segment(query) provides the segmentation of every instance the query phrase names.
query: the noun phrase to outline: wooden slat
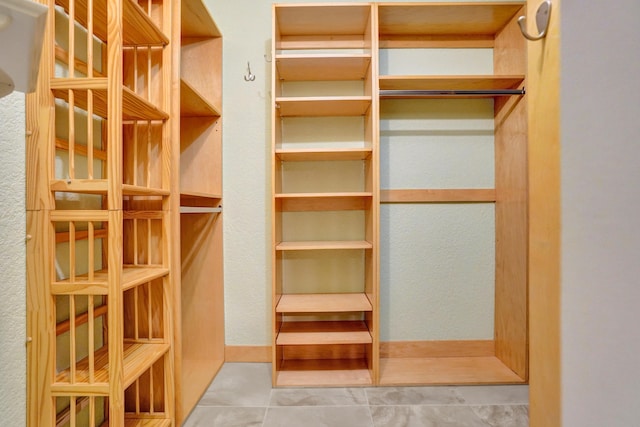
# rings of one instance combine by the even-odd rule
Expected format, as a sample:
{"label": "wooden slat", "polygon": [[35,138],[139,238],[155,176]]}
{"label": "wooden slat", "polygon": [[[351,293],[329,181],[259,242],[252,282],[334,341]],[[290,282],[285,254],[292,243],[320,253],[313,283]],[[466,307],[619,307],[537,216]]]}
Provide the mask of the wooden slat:
{"label": "wooden slat", "polygon": [[345,148],[343,149],[300,149],[296,150],[288,149],[276,149],[275,151],[276,157],[282,161],[317,161],[364,160],[370,158],[373,150],[369,148],[358,149],[360,148]]}
{"label": "wooden slat", "polygon": [[277,244],[275,249],[279,251],[284,251],[315,250],[333,250],[356,249],[372,249],[372,243],[365,241],[300,241],[294,242],[288,241],[290,242],[281,242]]}
{"label": "wooden slat", "polygon": [[108,180],[104,179],[73,179],[59,180],[50,180],[50,190],[56,192],[67,192],[87,194],[106,194],[108,189]]}
{"label": "wooden slat", "polygon": [[281,117],[298,117],[296,116],[311,117],[342,116],[362,116],[368,111],[371,105],[371,97],[365,96],[337,96],[333,97],[307,97],[303,98],[297,97],[280,97],[275,100]]}
{"label": "wooden slat", "polygon": [[525,381],[508,368],[496,357],[445,357],[423,358],[381,358],[380,363],[380,385],[388,386],[393,385],[400,386],[425,385],[476,384],[521,384]]}
{"label": "wooden slat", "polygon": [[[56,243],[61,243],[69,241],[69,232],[57,232],[55,239]],[[94,239],[102,239],[106,238],[108,234],[108,230],[106,228],[103,228],[95,230],[94,235]],[[87,240],[89,236],[88,231],[76,231],[75,236],[75,240]]]}
{"label": "wooden slat", "polygon": [[108,287],[106,282],[102,282],[83,280],[81,276],[76,276],[76,280],[74,282],[69,280],[61,282],[54,282],[51,286],[51,291],[52,295],[108,295]]}
{"label": "wooden slat", "polygon": [[[122,276],[122,286],[123,290],[129,289],[167,275],[169,270],[159,266],[146,266],[142,267],[134,266],[124,266]],[[90,283],[87,280],[87,274],[79,275],[76,276],[76,281],[72,282],[68,279],[52,283],[55,289],[60,289],[55,293],[76,293],[73,286],[83,287],[84,291],[88,292],[94,288],[95,294],[104,294],[107,292],[102,290],[103,286],[108,282],[108,270],[105,269],[94,272],[94,282]]]}
{"label": "wooden slat", "polygon": [[276,342],[277,345],[310,345],[317,344],[321,345],[330,344],[368,344],[372,343],[372,337],[365,323],[361,321],[346,321],[342,322],[334,321],[323,321],[321,322],[284,322],[277,337]]}
{"label": "wooden slat", "polygon": [[319,313],[342,312],[372,311],[372,306],[367,296],[363,293],[341,293],[339,294],[290,294],[282,295],[276,307],[276,313]]}
{"label": "wooden slat", "polygon": [[345,55],[327,55],[317,54],[315,55],[276,55],[276,68],[278,72],[277,79],[287,81],[326,81],[363,80],[367,74],[371,61],[371,54]]}
{"label": "wooden slat", "polygon": [[133,418],[127,417],[124,421],[124,427],[171,427],[173,424],[170,419],[156,418],[143,418],[145,417],[137,418]]}
{"label": "wooden slat", "polygon": [[144,219],[161,220],[165,218],[166,214],[164,211],[145,211],[131,210],[123,211],[123,219],[127,220],[138,219]]}
{"label": "wooden slat", "polygon": [[[57,149],[68,151],[69,149],[69,145],[68,141],[61,138],[56,138],[55,145]],[[88,154],[87,146],[81,144],[75,143],[74,146],[75,153],[86,157]],[[105,151],[93,148],[93,154],[94,158],[104,161],[108,160],[107,159],[107,155]]]}
{"label": "wooden slat", "polygon": [[[70,327],[69,319],[56,324],[56,335],[60,335],[68,331]],[[75,319],[77,327],[78,326],[88,322],[89,312],[78,314]],[[107,312],[107,305],[105,304],[95,308],[93,314],[95,318],[105,315]]]}
{"label": "wooden slat", "polygon": [[91,221],[98,222],[104,222],[108,221],[108,211],[94,210],[56,210],[50,212],[50,218],[52,222],[67,221],[72,221],[87,222]]}
{"label": "wooden slat", "polygon": [[460,202],[487,203],[491,203],[496,201],[496,193],[494,189],[411,189],[407,190],[380,190],[380,203],[456,203]]}
{"label": "wooden slat", "polygon": [[[123,8],[122,12],[123,22],[123,36],[122,41],[124,45],[165,45],[169,43],[168,39],[137,4],[131,0],[123,0],[122,3]],[[107,0],[94,1],[94,11],[93,22],[94,34],[104,42],[107,43]],[[86,0],[74,0],[76,12],[76,19],[82,26],[87,27],[87,4]],[[56,4],[61,5],[67,13],[69,9],[69,0],[56,0]]]}
{"label": "wooden slat", "polygon": [[368,46],[362,35],[326,35],[304,36],[288,36],[284,35],[276,43],[276,49],[283,50],[300,50],[323,49],[364,49]]}
{"label": "wooden slat", "polygon": [[324,360],[285,360],[279,367],[275,381],[277,386],[360,386],[373,384],[368,365],[364,359],[342,359]]}
{"label": "wooden slat", "polygon": [[279,194],[275,195],[276,201],[280,203],[280,211],[308,211],[331,210],[365,210],[373,197],[372,193],[364,192],[358,193],[301,193]]}
{"label": "wooden slat", "polygon": [[[55,45],[55,56],[56,60],[62,63],[69,65],[69,52],[68,52],[58,45]],[[74,68],[79,72],[89,77],[89,69],[87,63],[75,57]],[[107,76],[94,68],[92,68],[93,77],[105,77]]]}
{"label": "wooden slat", "polygon": [[168,196],[171,192],[168,190],[161,189],[155,188],[149,188],[145,187],[126,184],[122,184],[122,191],[123,195],[130,196]]}
{"label": "wooden slat", "polygon": [[524,82],[524,75],[502,76],[486,75],[488,76],[426,76],[415,75],[391,76],[385,75],[379,77],[379,86],[381,90],[444,90],[448,91],[459,90],[482,90],[513,89],[517,88]]}
{"label": "wooden slat", "polygon": [[388,35],[408,34],[412,35],[419,34],[442,35],[460,34],[479,35],[494,35],[502,29],[520,9],[524,2],[489,2],[481,4],[470,2],[460,2],[456,3],[423,3],[414,5],[407,3],[398,4],[388,3],[381,3],[378,7],[379,31],[382,40]]}
{"label": "wooden slat", "polygon": [[379,49],[387,49],[410,48],[416,49],[435,48],[493,48],[494,44],[494,35],[488,35],[453,34],[449,35],[416,34],[406,35],[390,35],[382,35],[379,44]]}

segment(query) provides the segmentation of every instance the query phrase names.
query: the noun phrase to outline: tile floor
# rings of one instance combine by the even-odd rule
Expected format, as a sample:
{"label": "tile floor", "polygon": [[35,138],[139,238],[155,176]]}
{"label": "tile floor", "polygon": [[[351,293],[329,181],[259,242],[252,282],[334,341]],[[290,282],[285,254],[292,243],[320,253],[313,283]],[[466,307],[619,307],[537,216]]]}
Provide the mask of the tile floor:
{"label": "tile floor", "polygon": [[226,363],[186,422],[183,427],[277,427],[468,427],[528,427],[528,386],[406,387],[346,388],[293,388],[271,389],[271,365],[266,363]]}

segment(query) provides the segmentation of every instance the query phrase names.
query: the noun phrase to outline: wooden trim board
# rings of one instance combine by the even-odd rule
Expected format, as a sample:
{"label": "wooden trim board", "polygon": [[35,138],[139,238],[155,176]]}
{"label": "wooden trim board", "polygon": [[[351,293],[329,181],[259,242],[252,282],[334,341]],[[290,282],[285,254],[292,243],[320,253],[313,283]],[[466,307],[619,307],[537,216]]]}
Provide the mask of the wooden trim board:
{"label": "wooden trim board", "polygon": [[225,345],[225,362],[236,362],[259,363],[272,363],[272,346],[235,346]]}

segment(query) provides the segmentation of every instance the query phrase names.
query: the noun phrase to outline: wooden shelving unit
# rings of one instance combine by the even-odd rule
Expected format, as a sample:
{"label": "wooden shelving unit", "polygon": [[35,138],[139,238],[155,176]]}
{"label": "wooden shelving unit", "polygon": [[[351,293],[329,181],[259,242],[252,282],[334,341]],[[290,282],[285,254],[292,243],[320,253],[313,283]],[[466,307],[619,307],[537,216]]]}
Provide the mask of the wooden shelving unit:
{"label": "wooden shelving unit", "polygon": [[[273,337],[274,385],[362,385],[496,383],[519,383],[527,381],[527,213],[526,153],[525,42],[518,30],[517,17],[524,13],[524,2],[488,2],[467,3],[405,3],[275,5],[273,43],[273,249]],[[378,255],[378,210],[381,203],[412,204],[494,204],[496,233],[495,334],[493,341],[456,341],[378,342]],[[393,99],[393,103],[415,98],[443,99],[450,98],[492,98],[495,118],[495,187],[488,188],[379,188],[379,146],[382,99]],[[490,72],[450,73],[417,72],[407,73],[380,73],[380,57],[388,58],[383,50],[492,49],[494,67]],[[327,292],[307,286],[300,272],[311,268],[310,275],[323,276],[322,262],[329,262],[333,250],[344,257],[363,250],[364,274],[362,293],[335,291],[347,277],[326,280],[331,290]],[[361,119],[363,144],[353,144],[353,129],[348,138],[323,130],[346,126],[348,118]],[[324,217],[364,212],[364,222],[349,225],[351,231],[340,233],[340,227]],[[363,186],[351,186],[344,170],[356,164],[362,169]],[[337,322],[330,314],[349,314]],[[303,259],[307,267],[297,267],[296,262]],[[344,181],[345,189],[335,183]],[[337,360],[333,354],[342,351]]]}
{"label": "wooden shelving unit", "polygon": [[174,157],[179,160],[180,172],[175,191],[181,196],[175,200],[174,209],[180,212],[176,238],[181,272],[180,286],[176,295],[176,318],[179,325],[176,329],[176,421],[179,426],[194,408],[224,362],[224,320],[222,208],[222,36],[210,14],[201,0],[182,0],[179,4],[181,23],[175,37],[181,39],[181,46],[174,63],[179,63],[179,108],[174,115],[180,117],[179,133],[175,139],[181,141]]}
{"label": "wooden shelving unit", "polygon": [[221,205],[222,201],[221,168],[221,35],[201,1],[130,1],[40,0],[50,8],[37,92],[28,97],[27,209],[29,240],[28,247],[29,343],[28,350],[28,426],[170,426],[182,423],[224,360]]}
{"label": "wooden shelving unit", "polygon": [[[375,49],[373,8],[369,4],[355,5],[274,5],[273,66],[273,193],[273,379],[274,385],[373,385],[377,374],[377,282],[375,266],[377,254],[377,138],[374,130],[376,65],[372,55]],[[359,141],[355,146],[331,142],[323,137],[319,127],[331,127],[320,121],[353,118]],[[349,260],[328,277],[324,285],[304,283],[306,267],[294,268],[301,256],[319,269],[329,271],[332,259],[348,252]],[[307,133],[313,135],[312,147],[295,141],[293,129],[309,120],[319,120],[316,130]],[[340,217],[356,218],[357,236],[340,229]],[[345,175],[345,181],[318,183],[326,177],[327,169]],[[347,276],[355,269],[357,276],[346,281]]]}
{"label": "wooden shelving unit", "polygon": [[[483,75],[472,74],[448,75],[417,74],[405,75],[379,75],[380,98],[467,98],[482,97],[493,98],[495,122],[495,188],[461,188],[381,189],[381,203],[495,203],[496,250],[495,297],[495,324],[493,341],[482,342],[482,351],[476,351],[477,341],[388,343],[381,352],[379,384],[384,385],[505,383],[525,383],[528,377],[527,364],[527,181],[526,101],[522,94],[507,97],[498,92],[523,89],[525,85],[526,61],[526,42],[518,31],[517,18],[524,13],[524,3],[485,2],[481,3],[421,3],[407,4],[381,3],[377,4],[379,49],[420,49],[481,48],[493,50],[493,74]],[[397,91],[430,91],[423,94],[396,92]],[[474,91],[487,92],[479,95]]]}
{"label": "wooden shelving unit", "polygon": [[171,168],[171,122],[172,28],[170,6],[165,2],[41,0],[50,8],[36,94],[28,96],[27,214],[30,239],[27,246],[29,310],[27,331],[32,339],[28,347],[28,426],[130,425],[162,426],[174,423],[173,275],[172,252],[168,231],[173,217],[171,184],[176,170]]}

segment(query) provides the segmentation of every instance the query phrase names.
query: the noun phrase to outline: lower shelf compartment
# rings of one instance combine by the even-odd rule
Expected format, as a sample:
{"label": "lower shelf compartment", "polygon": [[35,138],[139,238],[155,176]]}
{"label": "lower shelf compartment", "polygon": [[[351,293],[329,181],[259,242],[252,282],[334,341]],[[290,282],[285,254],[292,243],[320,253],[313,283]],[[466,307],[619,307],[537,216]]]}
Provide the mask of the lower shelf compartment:
{"label": "lower shelf compartment", "polygon": [[305,345],[346,344],[372,344],[372,337],[366,325],[363,321],[317,321],[313,322],[283,322],[276,340],[276,345]]}
{"label": "lower shelf compartment", "polygon": [[365,359],[323,359],[321,360],[286,360],[281,363],[274,382],[276,386],[367,386],[373,384],[370,372]]}
{"label": "lower shelf compartment", "polygon": [[517,375],[495,356],[484,356],[482,357],[443,357],[421,358],[380,358],[380,385],[386,386],[399,385],[450,385],[473,384],[521,384],[527,382]]}
{"label": "lower shelf compartment", "polygon": [[[156,418],[125,418],[124,427],[169,427],[173,424],[170,419]],[[110,425],[109,421],[105,421],[100,427],[109,427]],[[114,425],[118,425],[121,423],[114,423]]]}

